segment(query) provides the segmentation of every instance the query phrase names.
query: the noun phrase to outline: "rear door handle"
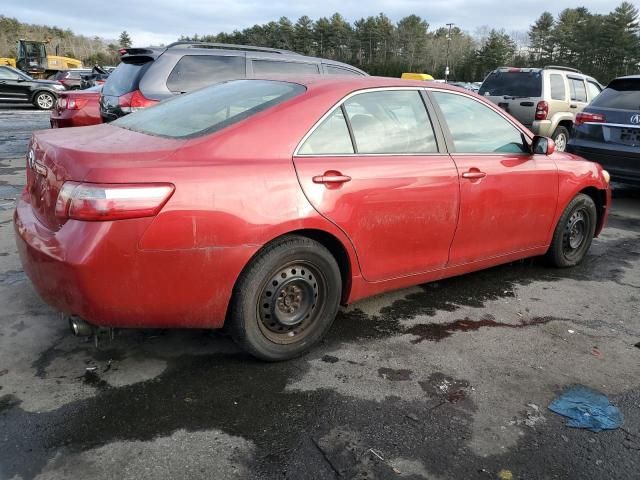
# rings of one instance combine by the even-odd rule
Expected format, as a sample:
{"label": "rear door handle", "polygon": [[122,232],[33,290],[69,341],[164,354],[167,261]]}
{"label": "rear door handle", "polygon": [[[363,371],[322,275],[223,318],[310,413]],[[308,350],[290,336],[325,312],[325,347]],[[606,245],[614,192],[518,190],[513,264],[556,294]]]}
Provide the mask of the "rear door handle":
{"label": "rear door handle", "polygon": [[470,171],[462,173],[462,177],[468,179],[478,179],[486,177],[486,173],[485,172],[477,171]]}
{"label": "rear door handle", "polygon": [[577,105],[576,104],[572,104],[571,103],[570,108],[577,108]]}
{"label": "rear door handle", "polygon": [[352,178],[349,176],[340,174],[339,172],[325,172],[325,174],[312,177],[313,183],[320,184],[343,183],[349,182]]}

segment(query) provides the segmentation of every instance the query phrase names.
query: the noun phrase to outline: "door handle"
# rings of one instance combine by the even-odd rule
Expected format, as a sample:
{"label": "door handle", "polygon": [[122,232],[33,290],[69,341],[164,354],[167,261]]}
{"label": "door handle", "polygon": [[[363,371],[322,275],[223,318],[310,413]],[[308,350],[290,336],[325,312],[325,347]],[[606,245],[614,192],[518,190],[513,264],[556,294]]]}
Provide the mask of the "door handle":
{"label": "door handle", "polygon": [[574,109],[578,107],[577,106],[576,104],[570,104],[570,108]]}
{"label": "door handle", "polygon": [[462,177],[468,179],[480,179],[486,177],[486,173],[485,172],[477,171],[470,171],[462,173]]}
{"label": "door handle", "polygon": [[351,176],[343,175],[339,172],[329,171],[324,174],[325,175],[320,175],[312,177],[313,183],[320,184],[345,183],[351,181]]}

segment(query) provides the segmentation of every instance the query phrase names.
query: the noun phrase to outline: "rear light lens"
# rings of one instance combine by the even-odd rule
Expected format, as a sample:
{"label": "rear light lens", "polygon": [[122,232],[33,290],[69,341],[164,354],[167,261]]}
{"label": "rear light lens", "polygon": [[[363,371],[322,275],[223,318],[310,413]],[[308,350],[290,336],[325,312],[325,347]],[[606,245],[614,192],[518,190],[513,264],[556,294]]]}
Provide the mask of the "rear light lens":
{"label": "rear light lens", "polygon": [[140,108],[144,108],[152,106],[160,102],[149,99],[145,97],[140,90],[135,90],[119,97],[119,105],[123,112],[127,112],[128,113],[133,112]]}
{"label": "rear light lens", "polygon": [[67,102],[66,108],[72,110],[79,110],[81,109],[88,103],[88,99],[70,97]]}
{"label": "rear light lens", "polygon": [[545,101],[539,101],[536,107],[535,118],[535,120],[546,120],[547,118],[548,113],[549,109],[548,103]]}
{"label": "rear light lens", "polygon": [[576,114],[574,125],[579,126],[585,123],[602,123],[606,121],[606,117],[603,114],[586,112],[581,112]]}
{"label": "rear light lens", "polygon": [[58,195],[55,210],[56,216],[63,219],[72,219],[88,221],[108,221],[155,216],[165,204],[174,192],[175,188],[172,184],[161,183],[143,184],[99,184],[72,182],[65,182]]}
{"label": "rear light lens", "polygon": [[57,101],[57,105],[56,103],[57,108],[62,110],[67,108],[67,98],[62,96],[60,96]]}

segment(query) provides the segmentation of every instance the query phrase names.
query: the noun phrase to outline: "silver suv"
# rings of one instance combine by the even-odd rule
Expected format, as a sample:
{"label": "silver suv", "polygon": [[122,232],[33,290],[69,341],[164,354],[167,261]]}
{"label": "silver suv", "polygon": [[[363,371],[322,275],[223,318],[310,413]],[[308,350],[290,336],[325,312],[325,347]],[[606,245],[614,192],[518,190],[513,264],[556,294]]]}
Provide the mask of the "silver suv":
{"label": "silver suv", "polygon": [[576,113],[581,111],[596,96],[602,91],[603,87],[598,81],[574,69],[558,66],[549,66],[542,68],[525,68],[501,67],[491,72],[485,79],[478,93],[495,103],[513,116],[537,135],[551,137],[555,142],[557,151],[564,151],[573,126]]}

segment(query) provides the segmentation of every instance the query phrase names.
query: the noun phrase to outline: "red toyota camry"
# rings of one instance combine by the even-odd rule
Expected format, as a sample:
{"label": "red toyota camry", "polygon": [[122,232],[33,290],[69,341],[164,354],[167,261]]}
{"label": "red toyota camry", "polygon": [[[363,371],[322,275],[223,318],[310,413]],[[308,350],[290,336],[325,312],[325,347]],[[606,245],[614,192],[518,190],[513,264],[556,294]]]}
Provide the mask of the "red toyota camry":
{"label": "red toyota camry", "polygon": [[78,331],[88,326],[221,328],[225,322],[236,341],[253,355],[270,361],[295,357],[320,340],[329,329],[340,305],[374,294],[469,272],[526,257],[546,255],[552,264],[563,268],[579,263],[604,225],[610,203],[609,176],[600,166],[570,154],[555,152],[551,140],[533,135],[504,112],[474,94],[440,84],[380,78],[233,80],[188,94],[106,124],[81,128],[35,132],[28,151],[27,184],[14,212],[18,246],[24,268],[39,293],[50,304],[69,314]]}

